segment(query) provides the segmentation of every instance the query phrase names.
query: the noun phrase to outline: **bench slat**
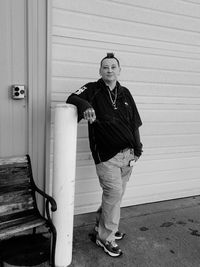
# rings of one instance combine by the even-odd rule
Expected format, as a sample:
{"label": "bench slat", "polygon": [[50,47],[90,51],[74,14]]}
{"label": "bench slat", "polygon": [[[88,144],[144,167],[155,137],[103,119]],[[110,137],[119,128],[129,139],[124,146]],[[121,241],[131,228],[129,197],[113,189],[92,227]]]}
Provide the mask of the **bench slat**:
{"label": "bench slat", "polygon": [[32,208],[33,209],[27,210],[23,210],[20,212],[13,212],[0,217],[0,228],[1,230],[1,225],[6,222],[10,222],[18,219],[23,218],[27,216],[38,216],[38,214],[39,214],[37,210]]}
{"label": "bench slat", "polygon": [[32,191],[30,190],[18,190],[20,191],[8,192],[1,193],[0,198],[0,206],[10,204],[20,203],[26,201],[28,201],[31,197],[32,199]]}
{"label": "bench slat", "polygon": [[20,184],[21,183],[16,184],[18,183],[15,184],[15,183],[11,186],[12,185],[7,185],[0,187],[0,193],[1,195],[5,193],[13,192],[18,191],[27,191],[31,190],[31,186],[29,182],[30,181],[24,181],[24,182]]}
{"label": "bench slat", "polygon": [[40,218],[37,217],[39,216],[30,215],[32,216],[28,216],[9,222],[8,222],[1,224],[0,229],[0,239],[6,239],[13,235],[27,230],[36,227],[44,225],[46,222],[44,219]]}
{"label": "bench slat", "polygon": [[26,163],[26,165],[28,161],[26,156],[22,156],[24,157],[14,157],[4,158],[0,158],[0,166],[3,165],[10,165],[8,164],[12,165],[15,164],[21,164],[19,163],[24,164]]}
{"label": "bench slat", "polygon": [[13,192],[13,194],[11,193],[2,195],[0,198],[0,217],[14,212],[14,213],[26,210],[29,210],[34,208],[34,201],[32,195],[28,192]]}
{"label": "bench slat", "polygon": [[17,185],[21,185],[26,184],[24,185],[29,185],[30,181],[30,172],[27,165],[22,167],[18,166],[10,167],[7,166],[3,168],[3,166],[0,166],[0,178],[1,176],[0,183],[0,190],[4,191],[4,188],[11,187]]}

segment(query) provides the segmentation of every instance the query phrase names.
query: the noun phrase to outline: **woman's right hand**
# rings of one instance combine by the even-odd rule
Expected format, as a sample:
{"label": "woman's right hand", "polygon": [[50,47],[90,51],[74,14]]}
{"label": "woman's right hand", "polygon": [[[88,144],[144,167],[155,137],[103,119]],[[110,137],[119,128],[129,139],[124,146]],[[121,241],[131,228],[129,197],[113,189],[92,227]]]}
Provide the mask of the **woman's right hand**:
{"label": "woman's right hand", "polygon": [[91,123],[92,123],[96,120],[96,116],[95,111],[93,108],[89,108],[85,110],[83,114],[84,119],[90,122]]}

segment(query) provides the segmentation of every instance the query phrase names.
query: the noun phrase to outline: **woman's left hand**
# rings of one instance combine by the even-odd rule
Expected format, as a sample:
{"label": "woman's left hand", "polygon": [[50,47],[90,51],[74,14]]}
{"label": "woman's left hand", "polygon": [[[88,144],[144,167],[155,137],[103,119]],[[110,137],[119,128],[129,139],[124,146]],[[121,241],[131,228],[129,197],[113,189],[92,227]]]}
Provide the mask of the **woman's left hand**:
{"label": "woman's left hand", "polygon": [[138,156],[134,155],[134,161],[137,162],[139,158]]}

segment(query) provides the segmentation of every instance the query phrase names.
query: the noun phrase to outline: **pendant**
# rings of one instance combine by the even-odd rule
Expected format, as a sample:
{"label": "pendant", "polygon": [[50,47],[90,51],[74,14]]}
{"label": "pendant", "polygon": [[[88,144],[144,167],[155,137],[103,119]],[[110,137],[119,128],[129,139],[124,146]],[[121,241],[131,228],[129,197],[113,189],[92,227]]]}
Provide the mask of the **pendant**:
{"label": "pendant", "polygon": [[116,109],[117,111],[117,109],[116,105],[113,105],[115,111]]}

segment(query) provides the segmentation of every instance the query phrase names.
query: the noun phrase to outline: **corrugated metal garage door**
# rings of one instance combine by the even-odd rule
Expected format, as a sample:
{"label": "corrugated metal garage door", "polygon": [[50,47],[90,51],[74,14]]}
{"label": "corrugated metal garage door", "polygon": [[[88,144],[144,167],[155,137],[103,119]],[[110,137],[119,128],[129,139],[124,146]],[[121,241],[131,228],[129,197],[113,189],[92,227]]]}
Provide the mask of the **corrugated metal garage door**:
{"label": "corrugated metal garage door", "polygon": [[[124,198],[123,206],[195,195],[200,193],[200,96],[200,77],[199,73],[200,65],[200,6],[197,1],[175,0],[170,1],[160,0],[113,0],[89,0],[85,1],[77,0],[70,1],[64,0],[54,0],[52,6],[52,86],[51,97],[52,111],[55,104],[65,101],[66,97],[88,81],[93,81],[98,79],[99,62],[106,53],[113,51],[120,60],[122,67],[120,82],[129,88],[138,106],[143,122],[141,129],[141,138],[144,145],[144,153],[134,170]],[[100,203],[101,191],[95,171],[88,144],[87,133],[87,124],[82,121],[79,125],[78,134],[75,213],[94,211]]]}

